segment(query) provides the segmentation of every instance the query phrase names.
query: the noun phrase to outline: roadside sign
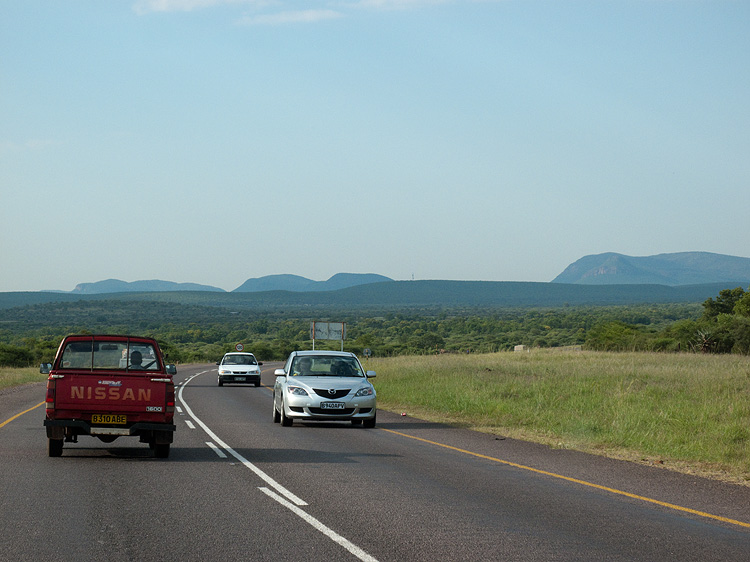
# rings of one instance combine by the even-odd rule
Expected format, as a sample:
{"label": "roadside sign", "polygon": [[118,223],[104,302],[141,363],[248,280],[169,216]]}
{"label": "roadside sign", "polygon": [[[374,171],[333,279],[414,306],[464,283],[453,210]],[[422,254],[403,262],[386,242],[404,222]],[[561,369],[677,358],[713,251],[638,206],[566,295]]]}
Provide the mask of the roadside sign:
{"label": "roadside sign", "polygon": [[313,343],[313,349],[315,349],[315,339],[337,340],[341,340],[341,347],[343,351],[343,342],[346,337],[346,323],[338,322],[320,322],[312,321],[310,328],[310,338]]}
{"label": "roadside sign", "polygon": [[236,351],[238,352],[242,352],[244,349],[244,345],[241,343],[237,343],[235,346]]}
{"label": "roadside sign", "polygon": [[310,332],[312,340],[318,339],[333,340],[342,340],[346,339],[346,324],[338,322],[317,322],[313,321],[311,324],[311,330]]}

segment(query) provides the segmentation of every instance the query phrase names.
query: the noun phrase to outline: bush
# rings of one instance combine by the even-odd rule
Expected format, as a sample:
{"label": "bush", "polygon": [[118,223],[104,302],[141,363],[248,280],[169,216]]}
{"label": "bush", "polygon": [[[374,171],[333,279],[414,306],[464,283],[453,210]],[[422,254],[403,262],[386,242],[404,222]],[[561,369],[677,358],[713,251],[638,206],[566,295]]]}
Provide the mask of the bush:
{"label": "bush", "polygon": [[588,333],[585,342],[586,347],[593,350],[602,351],[631,351],[637,348],[638,335],[636,327],[618,321],[595,325]]}
{"label": "bush", "polygon": [[0,365],[12,367],[29,367],[35,363],[35,358],[33,353],[28,349],[5,344],[0,344]]}

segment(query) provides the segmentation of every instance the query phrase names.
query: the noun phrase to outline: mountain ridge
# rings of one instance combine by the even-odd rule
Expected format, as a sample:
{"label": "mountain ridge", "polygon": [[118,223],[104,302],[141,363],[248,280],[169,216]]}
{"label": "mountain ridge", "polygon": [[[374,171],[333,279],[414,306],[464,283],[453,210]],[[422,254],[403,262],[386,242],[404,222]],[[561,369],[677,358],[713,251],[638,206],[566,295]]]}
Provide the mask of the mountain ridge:
{"label": "mountain ridge", "polygon": [[[706,252],[689,252],[669,253],[640,257],[630,256],[613,252],[585,256],[569,265],[565,270],[552,280],[552,284],[597,285],[663,285],[671,287],[720,283],[734,286],[750,284],[750,258],[746,258]],[[381,283],[395,283],[393,279],[374,273],[339,273],[324,281],[315,281],[301,276],[289,274],[270,275],[247,279],[242,285],[231,291],[212,286],[193,283],[178,283],[160,280],[147,280],[127,282],[116,279],[109,279],[92,283],[79,283],[72,292],[54,291],[61,293],[85,295],[120,293],[169,292],[183,292],[202,291],[220,293],[249,293],[275,291],[286,291],[296,293],[308,293],[334,291],[365,285]]]}
{"label": "mountain ridge", "polygon": [[272,275],[249,279],[239,287],[233,290],[232,293],[245,292],[256,292],[276,290],[285,290],[295,292],[313,292],[337,290],[360,285],[383,282],[390,282],[394,280],[381,275],[369,273],[365,274],[339,273],[324,281],[315,281],[296,275]]}
{"label": "mountain ridge", "polygon": [[[231,292],[258,292],[280,290],[296,292],[307,292],[328,291],[377,282],[394,281],[390,278],[376,274],[365,274],[339,273],[324,281],[315,281],[300,276],[288,274],[272,275],[249,279]],[[70,293],[75,294],[88,295],[116,293],[166,292],[188,291],[229,292],[217,287],[193,283],[179,283],[161,280],[143,280],[128,282],[117,279],[109,279],[96,282],[78,284]],[[53,291],[59,293],[69,293],[65,291]]]}
{"label": "mountain ridge", "polygon": [[76,286],[71,293],[78,294],[95,294],[129,292],[160,292],[183,291],[210,291],[223,292],[223,289],[206,285],[191,283],[178,283],[169,281],[157,280],[144,280],[128,282],[117,279],[109,279],[90,283],[81,283]]}
{"label": "mountain ridge", "polygon": [[562,283],[592,285],[653,284],[672,286],[697,285],[709,283],[734,283],[745,284],[750,283],[750,258],[745,258],[707,252],[687,252],[669,253],[638,257],[610,252],[583,257],[571,264],[551,282]]}

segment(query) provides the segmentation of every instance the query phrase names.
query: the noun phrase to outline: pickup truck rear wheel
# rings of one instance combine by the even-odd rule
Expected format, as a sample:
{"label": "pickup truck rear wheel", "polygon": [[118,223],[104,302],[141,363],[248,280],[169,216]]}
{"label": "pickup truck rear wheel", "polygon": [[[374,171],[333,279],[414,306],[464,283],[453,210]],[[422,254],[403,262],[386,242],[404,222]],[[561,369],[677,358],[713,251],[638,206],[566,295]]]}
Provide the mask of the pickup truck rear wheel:
{"label": "pickup truck rear wheel", "polygon": [[63,439],[48,439],[48,457],[59,457],[62,455],[63,447]]}
{"label": "pickup truck rear wheel", "polygon": [[170,446],[169,442],[164,444],[154,444],[153,448],[154,452],[154,456],[157,458],[168,458],[170,450]]}

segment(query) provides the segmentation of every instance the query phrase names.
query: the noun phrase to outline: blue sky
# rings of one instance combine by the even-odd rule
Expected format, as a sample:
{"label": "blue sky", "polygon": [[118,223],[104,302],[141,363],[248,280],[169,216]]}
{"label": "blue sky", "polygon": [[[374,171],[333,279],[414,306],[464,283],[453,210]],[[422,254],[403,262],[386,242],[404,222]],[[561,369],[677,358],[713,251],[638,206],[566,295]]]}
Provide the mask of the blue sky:
{"label": "blue sky", "polygon": [[77,283],[108,279],[195,282],[233,290],[249,278],[286,272],[322,281],[339,272],[377,273],[394,278],[548,282],[582,256],[612,251],[637,256],[700,250],[750,258],[750,2],[738,1],[331,0],[0,0],[0,291],[72,290]]}

